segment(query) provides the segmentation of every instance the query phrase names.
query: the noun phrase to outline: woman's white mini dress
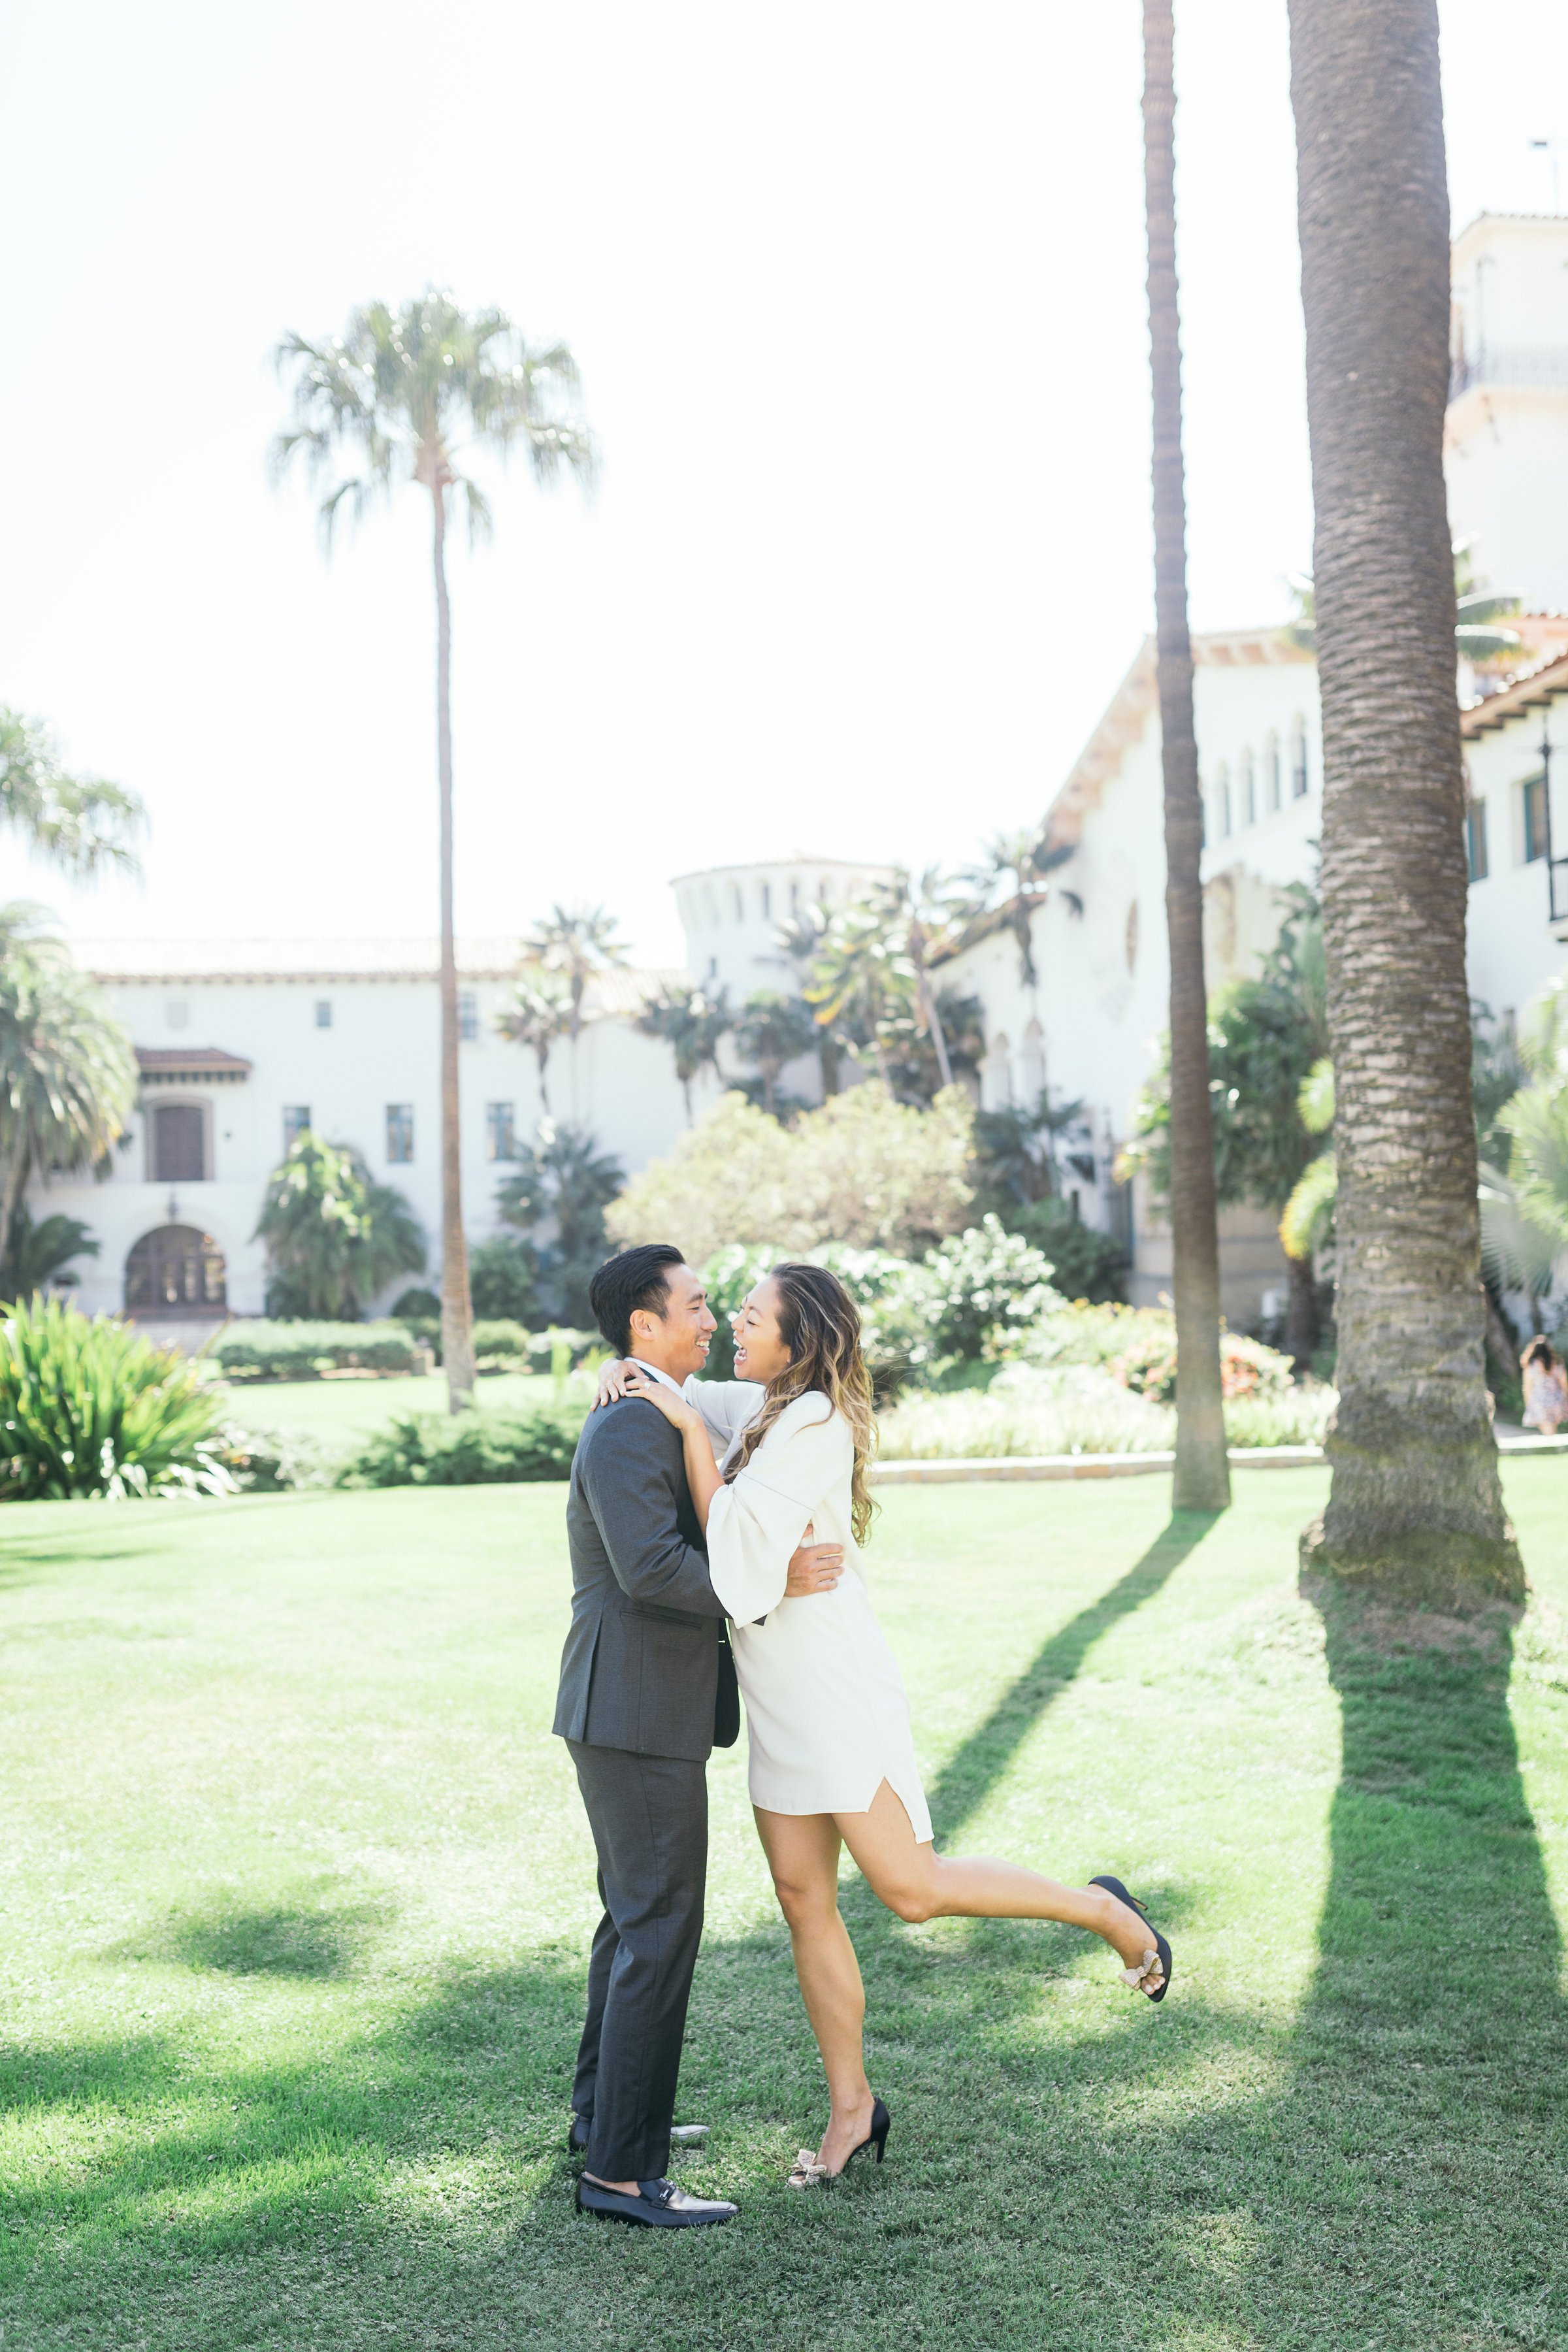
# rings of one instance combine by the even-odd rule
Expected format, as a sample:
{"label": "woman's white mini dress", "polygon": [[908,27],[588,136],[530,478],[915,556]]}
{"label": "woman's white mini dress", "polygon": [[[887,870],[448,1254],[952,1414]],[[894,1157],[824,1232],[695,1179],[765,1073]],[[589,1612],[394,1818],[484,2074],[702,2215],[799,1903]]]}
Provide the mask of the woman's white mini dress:
{"label": "woman's white mini dress", "polygon": [[[848,1426],[822,1392],[812,1391],[790,1402],[738,1475],[713,1497],[706,1532],[710,1579],[730,1617],[738,1678],[748,1717],[751,1799],[758,1807],[789,1815],[868,1811],[884,1778],[904,1805],[918,1842],[931,1841],[932,1829],[914,1752],[907,1698],[897,1663],[877,1621],[850,1523],[853,1442]],[[682,1393],[700,1412],[720,1461],[728,1462],[763,1401],[758,1383],[691,1380]],[[834,1592],[784,1598],[788,1562],[809,1524],[817,1540],[844,1546],[845,1573]]]}

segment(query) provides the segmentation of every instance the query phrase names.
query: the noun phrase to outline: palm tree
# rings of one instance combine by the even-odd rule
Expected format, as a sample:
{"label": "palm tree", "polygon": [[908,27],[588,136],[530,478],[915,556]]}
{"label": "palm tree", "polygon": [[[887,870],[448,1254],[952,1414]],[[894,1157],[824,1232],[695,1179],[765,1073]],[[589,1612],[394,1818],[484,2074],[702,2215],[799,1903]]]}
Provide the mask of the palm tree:
{"label": "palm tree", "polygon": [[871,1056],[883,1081],[889,1077],[886,1046],[889,1030],[910,1013],[917,997],[916,973],[905,949],[905,927],[881,897],[855,901],[837,911],[826,928],[804,995],[820,1025],[842,1030],[858,1057]]}
{"label": "palm tree", "polygon": [[526,965],[514,984],[514,1003],[498,1016],[497,1028],[502,1035],[531,1050],[536,1059],[541,1101],[546,1115],[549,1111],[546,1072],[552,1045],[570,1031],[573,1007],[569,983],[563,974],[539,961]]}
{"label": "palm tree", "polygon": [[141,867],[130,842],[146,821],[141,799],[118,785],[92,776],[72,776],[62,767],[52,734],[43,723],[0,704],[0,822],[22,835],[33,851],[75,879],[90,879],[108,868],[136,875]]}
{"label": "palm tree", "polygon": [[0,1298],[14,1302],[47,1288],[74,1286],[79,1278],[68,1269],[77,1256],[99,1256],[101,1245],[84,1222],[60,1213],[50,1214],[35,1224],[26,1202],[19,1202],[13,1218],[5,1258],[0,1261]]}
{"label": "palm tree", "polygon": [[255,1237],[266,1243],[274,1275],[268,1311],[298,1316],[357,1319],[374,1297],[399,1274],[420,1272],[426,1263],[424,1235],[413,1211],[402,1192],[372,1178],[362,1158],[351,1147],[332,1145],[308,1129],[296,1138],[286,1159],[269,1179]]}
{"label": "palm tree", "polygon": [[548,918],[537,923],[525,942],[526,952],[548,971],[563,975],[567,984],[570,1008],[568,1033],[574,1046],[583,1026],[583,1005],[588,982],[598,971],[608,967],[625,967],[628,951],[617,936],[618,923],[601,907],[564,909],[557,903]]}
{"label": "palm tree", "polygon": [[[1453,542],[1457,621],[1454,635],[1457,657],[1473,664],[1490,662],[1519,652],[1524,643],[1520,632],[1496,625],[1519,614],[1523,601],[1517,593],[1493,592],[1475,577],[1469,541],[1462,540]],[[1283,633],[1288,641],[1303,650],[1316,653],[1316,608],[1314,581],[1310,574],[1291,574],[1287,582],[1297,603],[1297,614]]]}
{"label": "palm tree", "polygon": [[802,1000],[768,991],[752,992],[732,1027],[737,1049],[758,1067],[763,1086],[763,1108],[771,1115],[775,1114],[778,1082],[785,1064],[815,1048],[817,1026]]}
{"label": "palm tree", "polygon": [[904,950],[914,974],[918,1026],[931,1041],[942,1088],[953,1084],[953,1072],[938,998],[931,979],[931,958],[952,941],[961,905],[957,889],[941,869],[932,866],[917,876],[900,868],[892,883],[880,886],[890,910],[904,928]]}
{"label": "palm tree", "polygon": [[567,473],[591,477],[593,445],[575,412],[578,371],[564,345],[534,352],[499,310],[465,314],[445,292],[431,289],[395,311],[378,302],[353,313],[342,336],[317,344],[291,332],[277,346],[278,369],[293,376],[295,423],[274,440],[274,464],[279,473],[299,455],[315,480],[331,482],[340,453],[353,452],[361,469],[331,483],[319,510],[326,547],[343,506],[356,518],[401,481],[417,483],[431,498],[436,604],[441,945],[442,1341],[450,1410],[471,1402],[475,1378],[471,1310],[460,1193],[458,1020],[453,896],[453,792],[450,712],[450,614],[445,562],[450,499],[462,495],[471,540],[493,527],[489,502],[459,461],[469,445],[503,456],[521,445],[537,481],[547,486]]}
{"label": "palm tree", "polygon": [[[827,908],[815,902],[793,915],[775,929],[774,939],[782,961],[793,969],[798,988],[804,992],[819,958],[833,919]],[[842,1041],[832,1026],[817,1020],[816,1040],[825,1100],[838,1091],[838,1059]]]}
{"label": "palm tree", "polygon": [[1187,609],[1180,335],[1173,181],[1173,35],[1172,0],[1144,0],[1144,121],[1148,284],[1152,399],[1152,484],[1158,682],[1161,717],[1170,978],[1170,1202],[1178,1364],[1174,1508],[1224,1509],[1230,1500],[1219,1357],[1220,1309],[1215,1181],[1210,1105],[1200,865],[1203,830],[1193,704],[1193,667]]}
{"label": "palm tree", "polygon": [[1021,981],[1030,990],[1037,986],[1038,975],[1032,952],[1032,919],[1043,898],[1031,885],[1044,874],[1041,837],[1037,831],[1016,829],[997,835],[984,845],[980,860],[963,870],[960,879],[971,887],[966,912],[972,923],[989,911],[1003,908],[1019,950]]}
{"label": "palm tree", "polygon": [[643,1033],[663,1039],[671,1048],[678,1079],[681,1086],[689,1126],[694,1121],[690,1085],[705,1066],[711,1066],[716,1076],[721,1075],[717,1056],[719,1044],[731,1024],[724,989],[710,994],[689,983],[666,982],[648,996],[636,1020]]}
{"label": "palm tree", "polygon": [[1454,675],[1456,599],[1441,449],[1448,386],[1450,249],[1436,0],[1289,0],[1315,536],[1313,570],[1325,770],[1321,871],[1335,1106],[1339,1410],[1327,1444],[1333,1475],[1326,1513],[1303,1537],[1304,1561],[1423,1601],[1523,1592],[1522,1564],[1502,1503],[1487,1391],[1465,949],[1464,781]]}
{"label": "palm tree", "polygon": [[0,908],[0,1255],[13,1255],[16,1214],[29,1175],[90,1169],[120,1139],[135,1098],[139,1076],[129,1039],[87,976],[77,970],[63,944],[44,930],[41,909],[19,902]]}

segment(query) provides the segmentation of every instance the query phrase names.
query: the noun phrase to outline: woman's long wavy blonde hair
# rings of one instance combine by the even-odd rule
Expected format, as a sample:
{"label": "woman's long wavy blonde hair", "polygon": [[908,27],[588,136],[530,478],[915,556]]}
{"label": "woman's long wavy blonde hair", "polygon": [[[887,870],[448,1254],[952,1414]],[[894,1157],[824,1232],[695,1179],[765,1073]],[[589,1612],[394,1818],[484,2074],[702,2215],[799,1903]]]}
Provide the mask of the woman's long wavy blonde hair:
{"label": "woman's long wavy blonde hair", "polygon": [[848,1425],[855,1447],[851,1486],[851,1522],[856,1544],[864,1546],[876,1507],[866,1487],[866,1470],[877,1448],[871,1383],[862,1353],[860,1315],[843,1284],[827,1268],[788,1261],[773,1268],[770,1276],[779,1294],[778,1324],[791,1360],[785,1370],[768,1385],[763,1406],[725,1476],[732,1481],[789,1403],[810,1390],[820,1391]]}

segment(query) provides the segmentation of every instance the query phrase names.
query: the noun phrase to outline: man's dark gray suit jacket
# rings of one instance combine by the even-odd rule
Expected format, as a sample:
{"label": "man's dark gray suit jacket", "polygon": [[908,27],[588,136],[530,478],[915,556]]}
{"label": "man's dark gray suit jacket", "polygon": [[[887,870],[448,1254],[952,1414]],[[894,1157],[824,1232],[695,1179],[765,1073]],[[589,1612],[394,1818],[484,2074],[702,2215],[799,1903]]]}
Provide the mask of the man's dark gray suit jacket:
{"label": "man's dark gray suit jacket", "polygon": [[574,1579],[572,1622],[563,1655],[554,1733],[590,1745],[702,1762],[714,1746],[733,1745],[740,1728],[738,1690],[722,1609],[710,1581],[701,1533],[687,1484],[680,1433],[647,1402],[625,1397],[590,1414],[574,1453],[566,1519]]}

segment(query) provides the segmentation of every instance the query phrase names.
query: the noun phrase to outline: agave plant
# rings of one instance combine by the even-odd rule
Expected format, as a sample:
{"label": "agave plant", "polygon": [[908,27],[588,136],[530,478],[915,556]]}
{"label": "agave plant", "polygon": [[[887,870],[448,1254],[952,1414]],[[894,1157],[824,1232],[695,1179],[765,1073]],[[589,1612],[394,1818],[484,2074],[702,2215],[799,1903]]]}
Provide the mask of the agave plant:
{"label": "agave plant", "polygon": [[89,1318],[55,1297],[0,1309],[0,1499],[128,1498],[236,1492],[225,1463],[218,1397],[203,1384],[197,1367],[176,1350],[161,1349],[116,1319]]}

